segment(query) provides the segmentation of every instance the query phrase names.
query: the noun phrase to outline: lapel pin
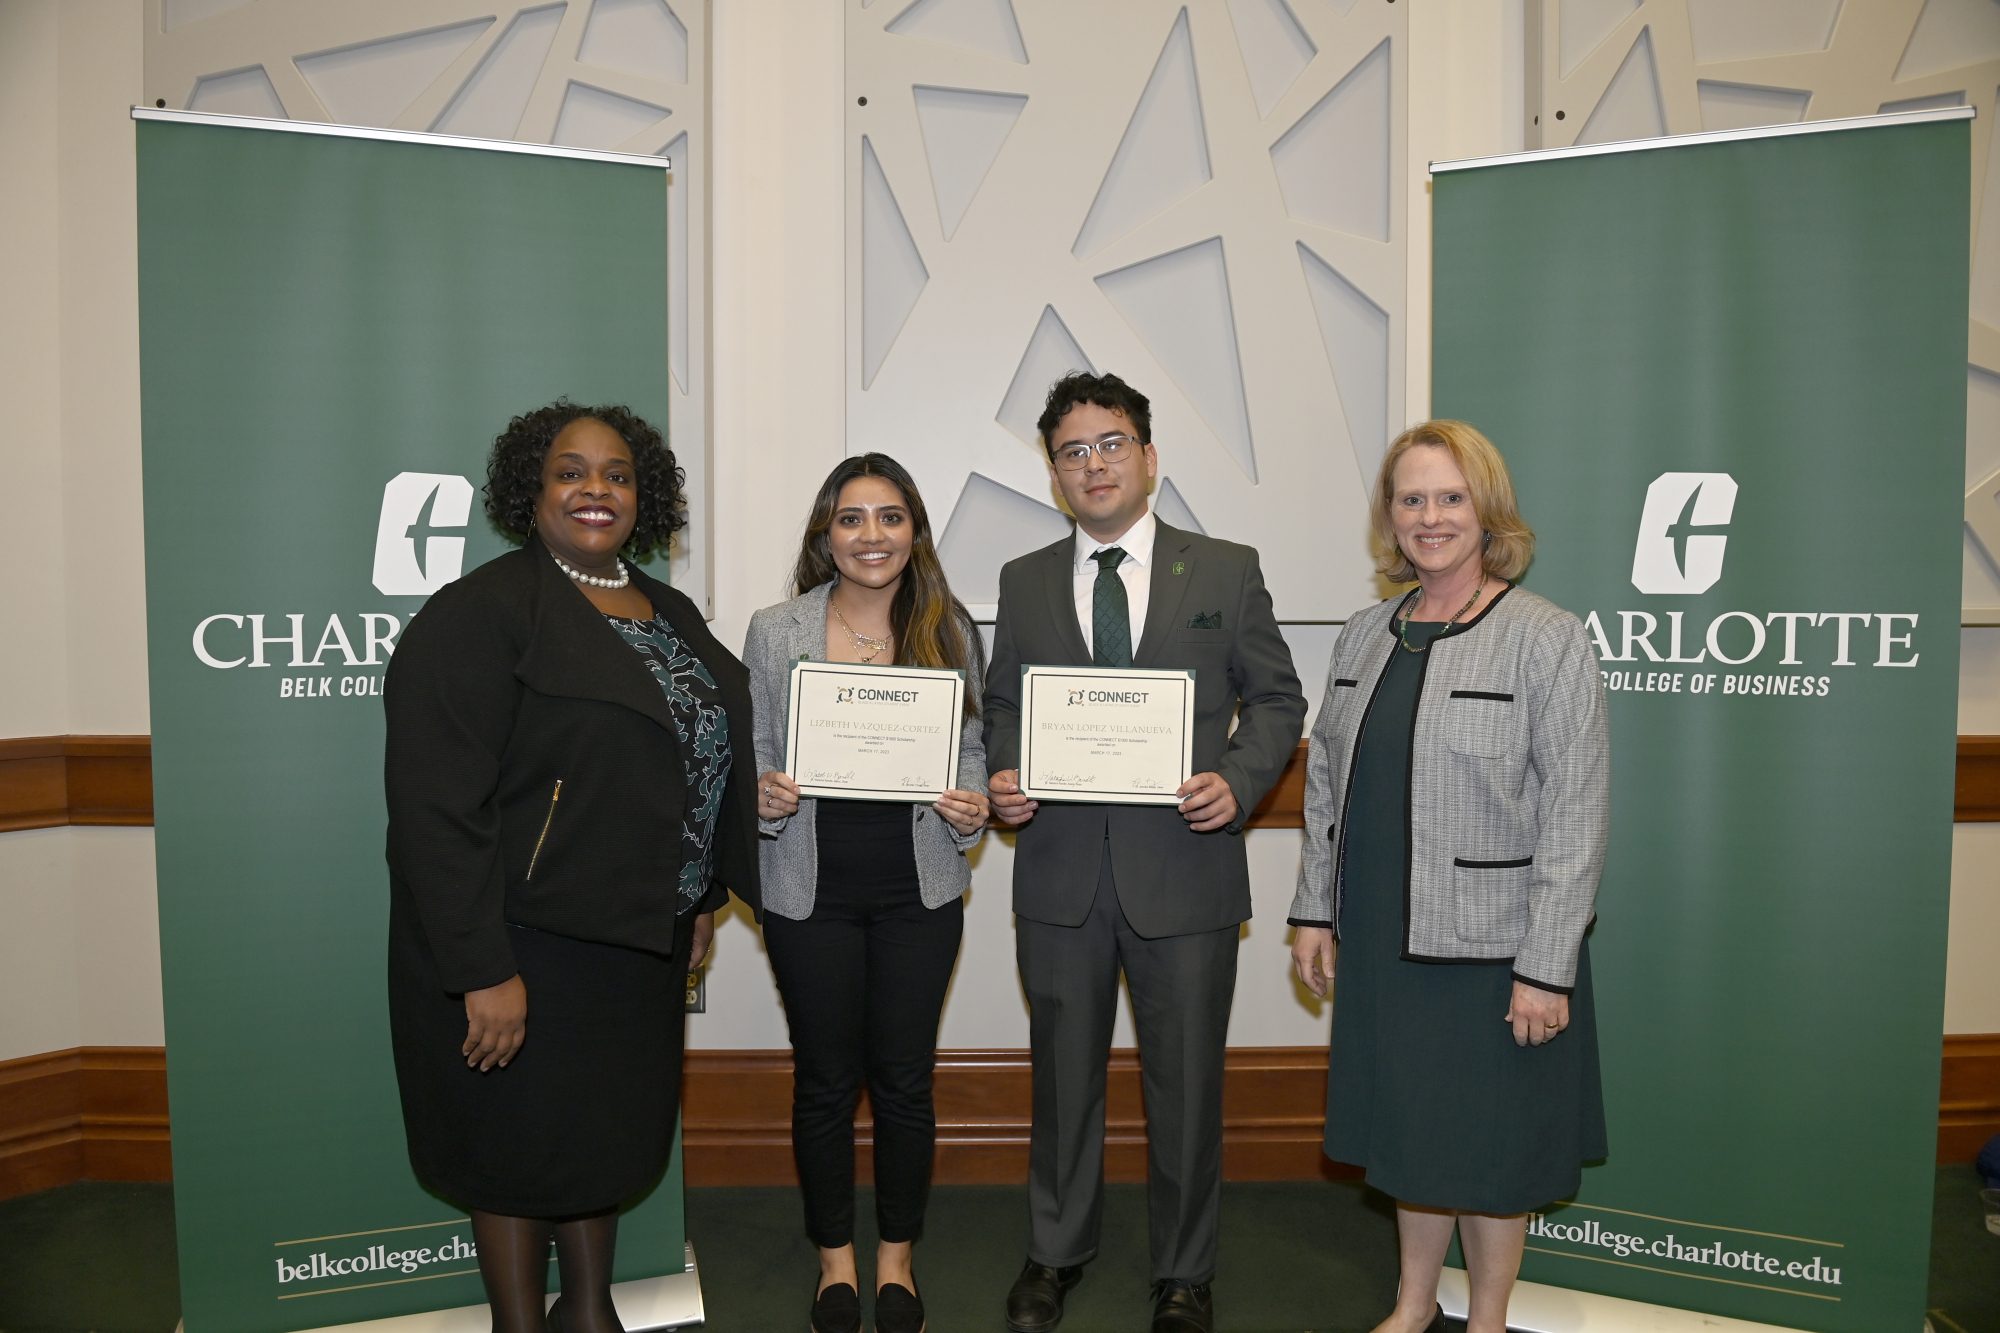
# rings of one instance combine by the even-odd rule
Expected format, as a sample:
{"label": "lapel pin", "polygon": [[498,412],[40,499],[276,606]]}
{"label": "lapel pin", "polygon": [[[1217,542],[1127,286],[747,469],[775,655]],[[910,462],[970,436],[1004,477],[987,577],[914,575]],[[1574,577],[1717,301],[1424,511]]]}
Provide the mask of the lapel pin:
{"label": "lapel pin", "polygon": [[1184,562],[1176,561],[1171,568],[1174,575],[1183,575],[1186,567]]}

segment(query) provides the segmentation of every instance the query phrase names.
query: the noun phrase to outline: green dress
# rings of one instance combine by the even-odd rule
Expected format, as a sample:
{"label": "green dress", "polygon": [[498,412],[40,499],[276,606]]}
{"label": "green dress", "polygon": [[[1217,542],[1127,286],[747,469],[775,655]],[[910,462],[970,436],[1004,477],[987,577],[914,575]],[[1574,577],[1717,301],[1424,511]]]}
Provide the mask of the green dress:
{"label": "green dress", "polygon": [[[1325,1142],[1328,1157],[1364,1167],[1369,1183],[1405,1203],[1477,1213],[1514,1214],[1574,1196],[1583,1162],[1604,1159],[1606,1146],[1587,940],[1580,952],[1567,1030],[1543,1046],[1516,1046],[1507,1014],[1513,981],[1506,962],[1423,963],[1404,960],[1408,798],[1413,732],[1427,655],[1394,647],[1356,746],[1342,849],[1335,848],[1337,865],[1344,860]],[[1445,624],[1415,621],[1406,626],[1410,642],[1427,646]]]}

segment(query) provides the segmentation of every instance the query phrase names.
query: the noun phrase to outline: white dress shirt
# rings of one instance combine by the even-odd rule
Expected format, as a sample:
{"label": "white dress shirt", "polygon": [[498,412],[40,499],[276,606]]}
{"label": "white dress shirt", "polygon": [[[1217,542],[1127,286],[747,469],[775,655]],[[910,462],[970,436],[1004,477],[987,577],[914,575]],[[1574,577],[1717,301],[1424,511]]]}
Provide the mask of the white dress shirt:
{"label": "white dress shirt", "polygon": [[1125,553],[1117,572],[1125,587],[1130,618],[1130,645],[1136,656],[1145,623],[1150,593],[1150,570],[1158,526],[1150,508],[1122,536],[1109,541],[1097,541],[1079,526],[1074,529],[1073,588],[1076,611],[1086,647],[1094,654],[1093,622],[1094,588],[1100,568],[1093,557],[1098,551],[1111,547],[1121,547]]}

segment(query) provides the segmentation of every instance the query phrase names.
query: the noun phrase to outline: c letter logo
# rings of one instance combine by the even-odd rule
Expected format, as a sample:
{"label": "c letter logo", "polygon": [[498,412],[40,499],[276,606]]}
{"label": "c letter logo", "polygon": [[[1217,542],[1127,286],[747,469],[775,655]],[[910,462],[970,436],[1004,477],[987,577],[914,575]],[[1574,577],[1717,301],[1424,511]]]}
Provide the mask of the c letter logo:
{"label": "c letter logo", "polygon": [[[462,537],[430,535],[438,529],[463,528],[469,516],[474,487],[463,475],[405,472],[391,479],[384,488],[374,555],[373,584],[381,594],[396,596],[420,596],[432,593],[460,576],[465,543]],[[417,539],[420,533],[425,537],[422,562],[417,559]]]}
{"label": "c letter logo", "polygon": [[1695,529],[1727,527],[1739,488],[1729,473],[1668,472],[1657,477],[1648,489],[1633,560],[1631,581],[1640,592],[1652,594],[1696,594],[1711,588],[1721,576],[1727,537],[1721,534],[1699,535]]}

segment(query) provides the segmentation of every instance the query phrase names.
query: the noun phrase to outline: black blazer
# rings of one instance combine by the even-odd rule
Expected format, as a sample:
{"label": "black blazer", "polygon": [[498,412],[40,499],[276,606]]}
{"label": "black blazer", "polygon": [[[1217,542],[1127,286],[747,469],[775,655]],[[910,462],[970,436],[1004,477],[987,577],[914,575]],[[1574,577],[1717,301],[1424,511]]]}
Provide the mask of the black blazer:
{"label": "black blazer", "polygon": [[[670,954],[674,943],[686,784],[680,744],[660,686],[644,663],[532,537],[522,549],[500,556],[437,592],[402,632],[385,678],[388,859],[397,919],[418,921],[445,990],[456,993],[497,984],[517,974],[507,928],[509,922],[575,938]],[[713,635],[689,598],[633,567],[634,582],[713,673],[730,720],[731,774],[715,833],[714,876],[698,910],[714,910],[732,889],[755,909],[758,904],[754,740],[747,670]]]}

